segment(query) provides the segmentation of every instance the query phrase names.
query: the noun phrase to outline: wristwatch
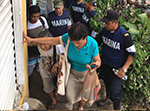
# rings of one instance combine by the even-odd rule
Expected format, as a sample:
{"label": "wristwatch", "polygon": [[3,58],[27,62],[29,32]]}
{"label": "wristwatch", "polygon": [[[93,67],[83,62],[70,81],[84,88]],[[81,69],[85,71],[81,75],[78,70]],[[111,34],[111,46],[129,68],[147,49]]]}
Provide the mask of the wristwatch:
{"label": "wristwatch", "polygon": [[122,68],[125,73],[127,72],[127,69],[123,67]]}

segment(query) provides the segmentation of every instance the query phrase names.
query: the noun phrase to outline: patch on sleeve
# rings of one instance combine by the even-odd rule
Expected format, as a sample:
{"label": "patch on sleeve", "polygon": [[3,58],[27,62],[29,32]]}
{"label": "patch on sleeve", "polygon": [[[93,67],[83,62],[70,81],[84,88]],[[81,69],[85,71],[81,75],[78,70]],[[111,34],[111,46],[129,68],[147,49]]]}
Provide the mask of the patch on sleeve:
{"label": "patch on sleeve", "polygon": [[124,35],[125,37],[129,36],[129,33],[125,33]]}

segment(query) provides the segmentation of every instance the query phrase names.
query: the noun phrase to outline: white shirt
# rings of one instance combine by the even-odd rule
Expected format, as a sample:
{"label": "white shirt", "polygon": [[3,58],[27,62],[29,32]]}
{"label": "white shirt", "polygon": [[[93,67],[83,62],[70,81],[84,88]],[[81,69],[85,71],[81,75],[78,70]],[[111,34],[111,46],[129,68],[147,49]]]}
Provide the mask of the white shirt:
{"label": "white shirt", "polygon": [[[52,58],[53,60],[53,47],[49,50],[45,51],[40,48],[38,44],[38,49],[40,53],[41,58],[43,56],[48,56]],[[61,45],[56,45],[56,63],[57,61],[59,58],[58,58],[61,52],[62,54],[63,52],[63,50]],[[43,72],[42,70],[42,73],[40,73],[42,77],[48,78],[49,76],[49,75],[52,75],[50,73],[50,72],[45,71]],[[41,59],[39,64],[40,68],[42,64]],[[44,69],[43,68],[43,70],[44,70]],[[45,73],[44,74],[44,72],[45,72]],[[51,77],[53,76],[50,76]]]}
{"label": "white shirt", "polygon": [[[27,29],[34,29],[42,25],[41,21],[38,19],[39,20],[35,23],[34,24],[29,22],[29,19],[27,25]],[[48,29],[49,27],[46,19],[44,18],[46,17],[41,16],[41,17],[45,23],[44,26],[45,24],[45,29]]]}

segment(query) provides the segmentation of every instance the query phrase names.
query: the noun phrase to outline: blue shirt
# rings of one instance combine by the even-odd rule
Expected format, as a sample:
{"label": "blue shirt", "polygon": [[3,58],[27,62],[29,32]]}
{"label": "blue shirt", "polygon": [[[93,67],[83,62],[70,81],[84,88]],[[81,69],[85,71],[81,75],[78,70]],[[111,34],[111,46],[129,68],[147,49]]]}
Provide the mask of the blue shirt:
{"label": "blue shirt", "polygon": [[94,18],[94,17],[97,12],[95,9],[90,12],[87,10],[85,11],[81,18],[80,23],[84,24],[85,25],[86,25],[89,30],[90,33],[92,29],[90,25],[90,18]]}
{"label": "blue shirt", "polygon": [[65,0],[64,6],[65,8],[69,8],[72,1],[77,1],[75,0]]}
{"label": "blue shirt", "polygon": [[[93,58],[97,56],[99,52],[98,46],[97,42],[92,38],[93,37],[87,36],[87,44],[79,50],[77,48],[74,44],[70,41],[68,49],[68,60],[71,64],[71,66],[74,70],[79,71],[85,71],[87,70],[86,66],[87,64],[91,64],[93,62]],[[63,35],[62,39],[65,44],[67,44],[68,37],[68,33],[67,33]]]}
{"label": "blue shirt", "polygon": [[77,1],[73,1],[71,7],[71,13],[74,24],[75,23],[79,22],[84,12],[84,4],[82,3],[78,4]]}
{"label": "blue shirt", "polygon": [[70,20],[69,12],[67,10],[63,10],[63,14],[60,16],[58,16],[55,12],[55,11],[49,13],[48,15],[48,19],[50,23],[49,30],[53,37],[56,37],[64,34],[67,33],[68,29],[68,23]]}
{"label": "blue shirt", "polygon": [[[117,30],[116,30],[112,33],[108,30],[105,28],[104,27],[100,34],[96,37],[97,42],[98,40],[99,46],[102,42],[103,43],[102,48],[102,63],[103,63],[110,66],[115,68],[119,68],[123,66],[126,61],[127,58],[129,54],[134,55],[135,51],[132,47],[134,45],[131,37],[129,33],[124,29],[120,26],[119,26]],[[129,52],[125,49],[130,48],[131,50]],[[124,36],[127,34],[129,36]]]}

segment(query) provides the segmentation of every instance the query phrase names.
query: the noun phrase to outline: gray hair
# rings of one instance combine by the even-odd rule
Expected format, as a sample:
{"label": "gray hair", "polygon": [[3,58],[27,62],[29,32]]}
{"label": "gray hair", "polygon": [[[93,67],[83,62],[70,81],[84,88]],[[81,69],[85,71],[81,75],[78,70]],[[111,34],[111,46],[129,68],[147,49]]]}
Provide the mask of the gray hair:
{"label": "gray hair", "polygon": [[49,31],[45,30],[43,31],[42,31],[38,34],[39,38],[42,37],[51,37],[51,35]]}

